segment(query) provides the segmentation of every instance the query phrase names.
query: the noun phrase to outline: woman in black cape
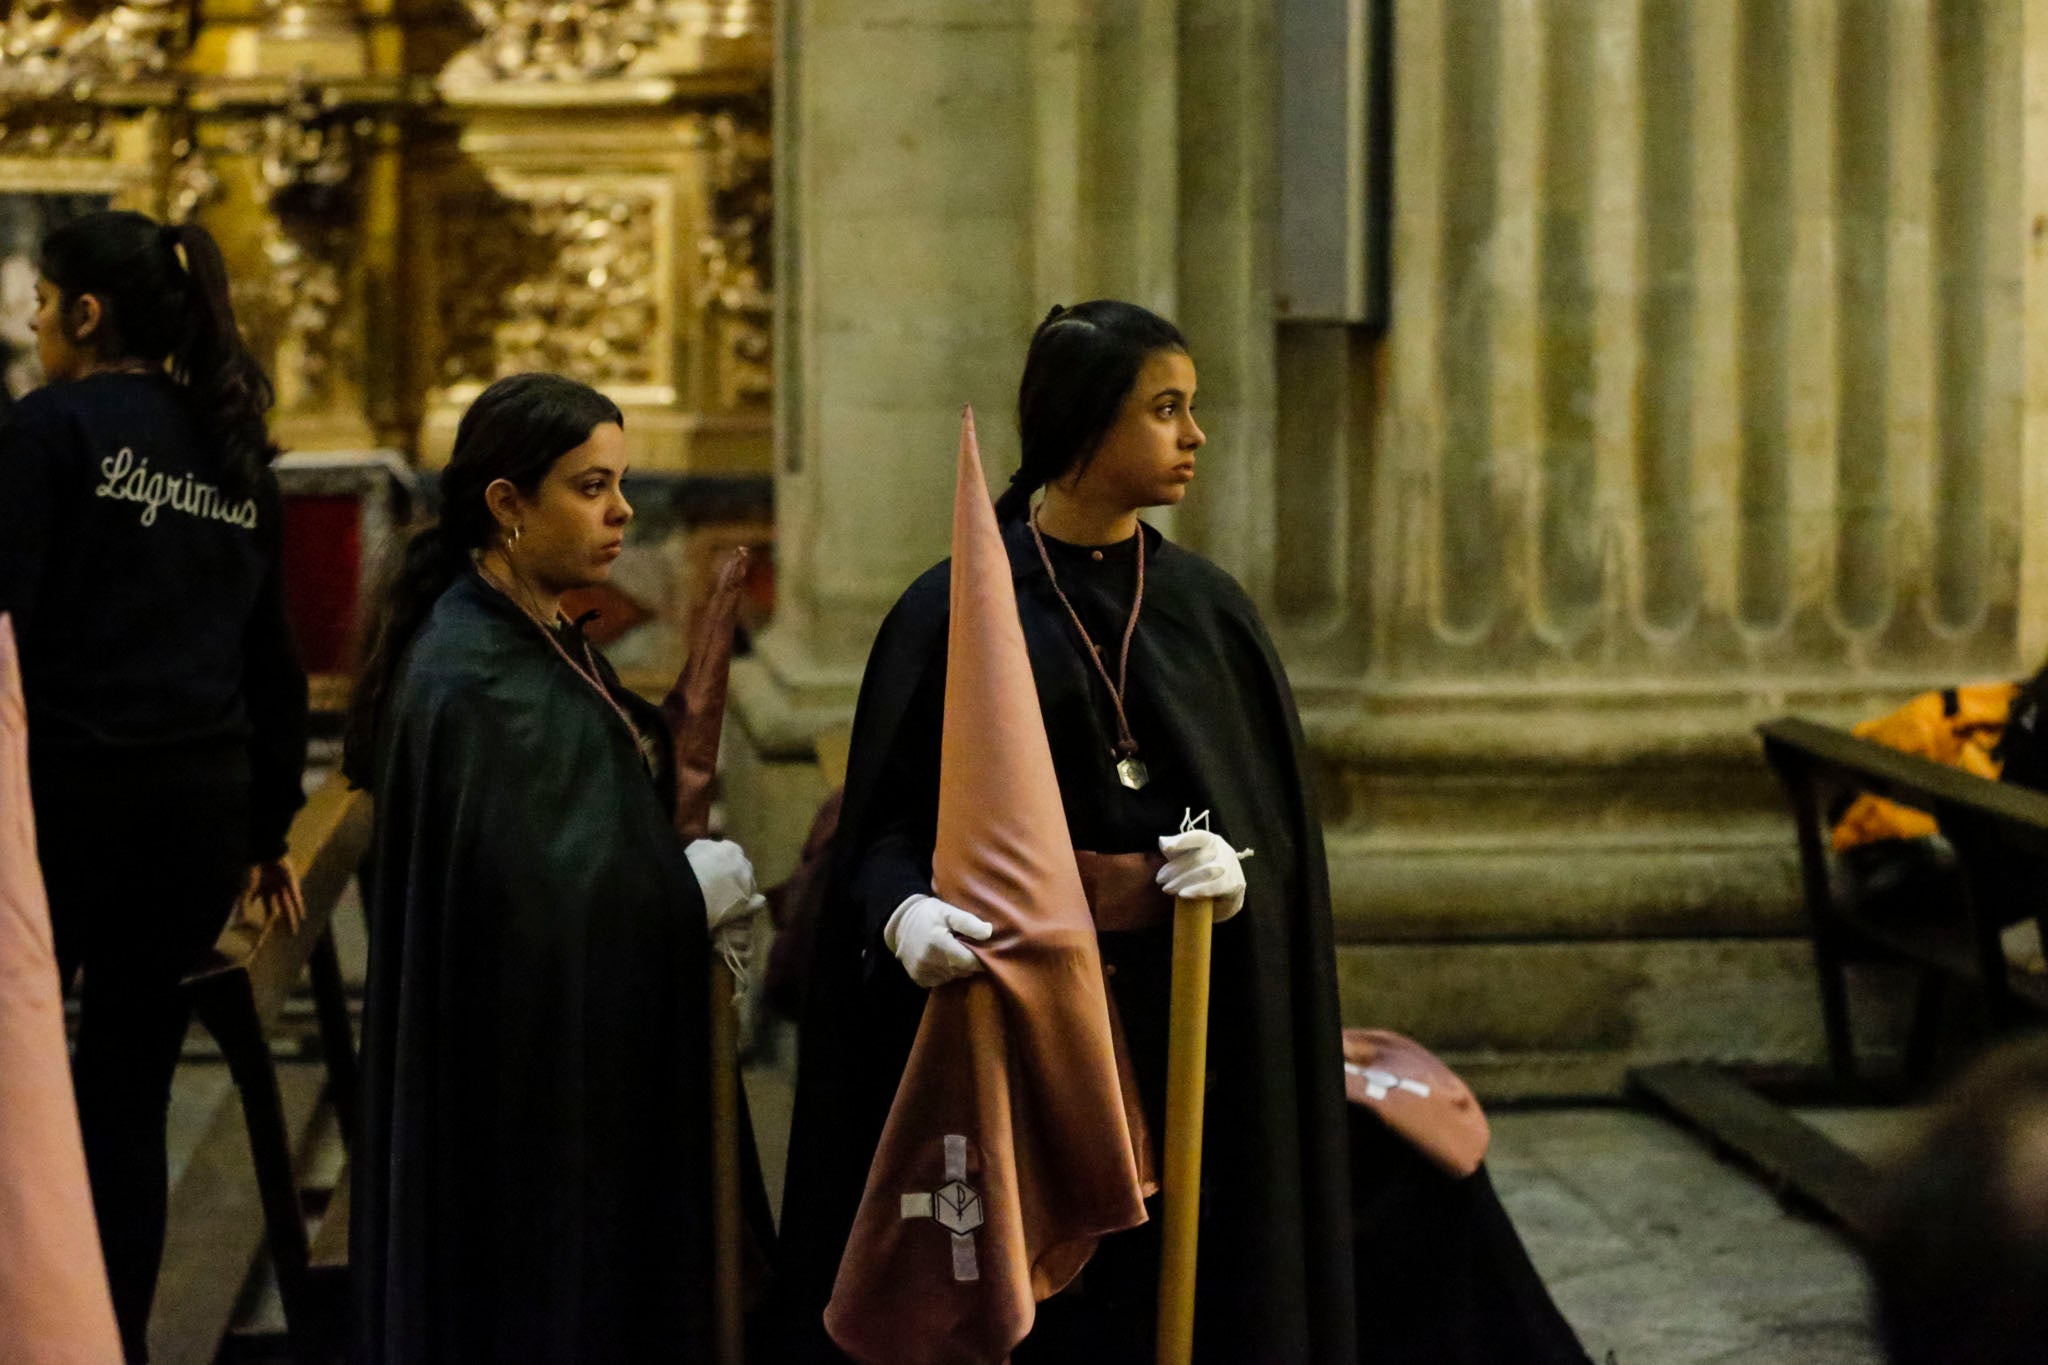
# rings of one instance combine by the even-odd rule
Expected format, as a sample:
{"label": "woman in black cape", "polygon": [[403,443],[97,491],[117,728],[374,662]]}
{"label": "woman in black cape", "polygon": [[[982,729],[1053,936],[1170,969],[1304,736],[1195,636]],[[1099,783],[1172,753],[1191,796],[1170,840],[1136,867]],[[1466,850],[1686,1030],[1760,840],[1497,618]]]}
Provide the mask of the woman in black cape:
{"label": "woman in black cape", "polygon": [[[1584,1358],[1535,1278],[1489,1189],[1449,1180],[1345,1101],[1329,897],[1321,837],[1300,761],[1300,731],[1284,672],[1251,602],[1226,573],[1139,523],[1138,509],[1180,502],[1205,439],[1193,416],[1195,368],[1175,327],[1136,305],[1102,300],[1052,312],[1034,335],[1019,393],[1023,462],[997,507],[1071,838],[1078,852],[1151,855],[1163,891],[1217,896],[1196,1328],[1198,1361],[1578,1361]],[[973,970],[980,921],[931,897],[950,573],[943,563],[911,585],[886,619],[871,654],[856,717],[845,798],[817,939],[804,1024],[780,1245],[785,1359],[836,1359],[819,1321],[929,986]],[[1043,1303],[1015,1361],[1150,1361],[1154,1342],[1159,1248],[1156,1200],[1152,1222],[1105,1239],[1075,1286]],[[1157,926],[1099,933],[1147,1113],[1163,1113],[1171,929]],[[1485,1320],[1387,1333],[1360,1304],[1361,1289],[1404,1323],[1446,1315]],[[1359,1213],[1424,1220],[1421,1227],[1358,1226]]]}
{"label": "woman in black cape", "polygon": [[349,716],[347,774],[376,793],[376,825],[364,896],[371,930],[361,1135],[354,1154],[351,1254],[357,1358],[366,1363],[698,1361],[709,1352],[710,1274],[707,923],[753,898],[752,870],[735,844],[681,839],[673,829],[669,738],[658,710],[630,693],[560,609],[561,594],[606,579],[632,512],[619,487],[627,462],[620,410],[587,385],[533,373],[496,382],[464,414],[441,484],[441,518],[411,540]]}

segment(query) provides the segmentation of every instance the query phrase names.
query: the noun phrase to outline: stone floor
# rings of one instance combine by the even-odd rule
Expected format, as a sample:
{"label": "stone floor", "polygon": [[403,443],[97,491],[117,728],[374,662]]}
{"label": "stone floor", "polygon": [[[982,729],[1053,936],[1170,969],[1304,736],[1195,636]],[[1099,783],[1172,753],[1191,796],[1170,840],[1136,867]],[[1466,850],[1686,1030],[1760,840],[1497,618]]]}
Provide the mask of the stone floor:
{"label": "stone floor", "polygon": [[[1540,1271],[1596,1361],[1627,1365],[1738,1365],[1878,1365],[1880,1358],[1866,1323],[1866,1290],[1856,1256],[1833,1230],[1789,1211],[1740,1169],[1717,1159],[1695,1138],[1663,1120],[1623,1106],[1591,1106],[1498,1112],[1489,1164],[1493,1178]],[[174,1181],[217,1104],[231,1098],[224,1066],[196,1059],[183,1068],[174,1094],[172,1156]],[[786,1069],[766,1066],[747,1073],[770,1190],[779,1197],[790,1092]],[[1871,1153],[1896,1140],[1910,1117],[1842,1112],[1808,1115],[1846,1145]],[[273,1294],[257,1294],[250,1317],[264,1325],[281,1326]]]}
{"label": "stone floor", "polygon": [[[1559,1304],[1595,1360],[1620,1365],[1879,1365],[1881,1358],[1866,1322],[1866,1286],[1856,1254],[1832,1228],[1790,1211],[1740,1168],[1720,1160],[1688,1132],[1641,1111],[1617,1105],[1510,1111],[1494,1115],[1489,1167],[1497,1189]],[[779,1199],[790,1090],[786,1069],[769,1065],[748,1072],[748,1089],[772,1196]],[[1876,1156],[1910,1130],[1911,1115],[1867,1111],[1807,1111],[1804,1116],[1849,1148]]]}
{"label": "stone floor", "polygon": [[[1866,1322],[1866,1287],[1857,1257],[1832,1229],[1790,1212],[1740,1169],[1718,1160],[1691,1135],[1658,1118],[1624,1108],[1574,1108],[1497,1114],[1489,1163],[1496,1185],[1559,1305],[1595,1359],[1629,1365],[1757,1362],[1769,1365],[1876,1365],[1881,1358]],[[1828,1124],[1846,1145],[1871,1136],[1850,1122]]]}

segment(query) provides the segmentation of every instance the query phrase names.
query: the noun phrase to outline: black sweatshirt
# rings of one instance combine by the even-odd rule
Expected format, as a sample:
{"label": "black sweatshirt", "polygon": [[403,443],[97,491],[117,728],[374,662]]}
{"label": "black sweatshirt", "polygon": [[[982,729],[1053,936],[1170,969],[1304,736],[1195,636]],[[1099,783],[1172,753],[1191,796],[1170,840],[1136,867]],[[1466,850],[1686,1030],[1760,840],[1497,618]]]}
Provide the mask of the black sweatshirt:
{"label": "black sweatshirt", "polygon": [[248,494],[225,490],[220,454],[196,419],[185,388],[164,375],[102,374],[33,391],[0,419],[0,612],[12,613],[20,650],[35,770],[48,774],[246,774],[251,785],[251,853],[263,861],[282,855],[290,819],[302,803],[308,692],[286,619],[281,577],[282,501],[270,470]]}

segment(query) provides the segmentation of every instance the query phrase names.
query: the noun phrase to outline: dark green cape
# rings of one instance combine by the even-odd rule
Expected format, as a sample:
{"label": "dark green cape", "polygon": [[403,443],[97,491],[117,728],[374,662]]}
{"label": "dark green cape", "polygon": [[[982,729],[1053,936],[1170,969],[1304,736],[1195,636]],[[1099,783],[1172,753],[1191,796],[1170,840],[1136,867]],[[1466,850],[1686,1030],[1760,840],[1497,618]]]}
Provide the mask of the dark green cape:
{"label": "dark green cape", "polygon": [[[363,1363],[698,1361],[708,1354],[710,1218],[705,905],[664,799],[666,776],[650,777],[618,717],[509,601],[467,574],[445,592],[416,641],[382,723],[374,846],[364,889],[372,947],[364,1028],[363,1130],[355,1146],[351,1246],[358,1356]],[[631,699],[638,725],[666,751],[659,713]]]}

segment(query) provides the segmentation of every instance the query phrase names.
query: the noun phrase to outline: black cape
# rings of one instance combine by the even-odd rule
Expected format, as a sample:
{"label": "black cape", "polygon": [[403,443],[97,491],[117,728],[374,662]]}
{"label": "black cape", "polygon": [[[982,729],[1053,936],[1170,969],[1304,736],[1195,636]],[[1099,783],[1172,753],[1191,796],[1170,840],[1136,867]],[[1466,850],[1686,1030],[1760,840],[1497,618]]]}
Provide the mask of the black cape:
{"label": "black cape", "polygon": [[[1356,1359],[1349,1157],[1331,920],[1320,829],[1306,797],[1297,717],[1281,666],[1250,602],[1227,573],[1147,531],[1143,613],[1130,653],[1127,713],[1153,781],[1135,794],[1116,781],[1115,720],[1107,689],[1085,657],[1024,524],[1005,527],[1023,628],[1075,848],[1107,853],[1153,850],[1191,808],[1237,848],[1251,847],[1244,912],[1215,929],[1196,1356],[1203,1361],[1328,1362]],[[928,890],[935,825],[950,575],[943,563],[911,585],[885,620],[870,657],[856,716],[843,814],[820,922],[805,1019],[782,1224],[782,1321],[796,1336],[784,1359],[833,1358],[818,1322],[925,999],[880,942],[880,926],[905,895]],[[1158,1224],[1106,1239],[1074,1288],[1040,1305],[1037,1325],[1014,1359],[1148,1360],[1154,1323]],[[1101,935],[1148,1114],[1162,1115],[1171,931],[1161,929]],[[1136,540],[1096,552],[1048,540],[1058,578],[1113,672],[1134,587]]]}
{"label": "black cape", "polygon": [[[470,575],[444,593],[415,643],[382,725],[374,840],[365,891],[371,947],[364,1030],[363,1128],[353,1152],[351,1254],[358,1359],[369,1365],[482,1361],[694,1361],[707,1358],[710,1272],[707,950],[704,901],[660,792],[616,715],[511,603]],[[660,714],[607,679],[644,734],[665,741]]]}

